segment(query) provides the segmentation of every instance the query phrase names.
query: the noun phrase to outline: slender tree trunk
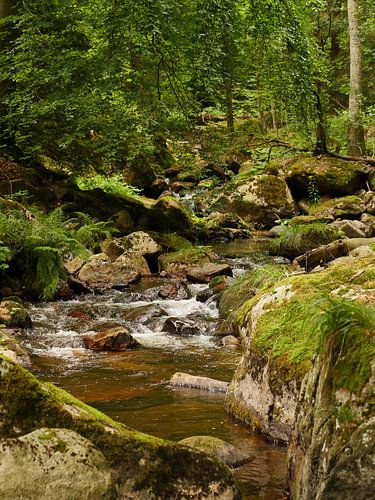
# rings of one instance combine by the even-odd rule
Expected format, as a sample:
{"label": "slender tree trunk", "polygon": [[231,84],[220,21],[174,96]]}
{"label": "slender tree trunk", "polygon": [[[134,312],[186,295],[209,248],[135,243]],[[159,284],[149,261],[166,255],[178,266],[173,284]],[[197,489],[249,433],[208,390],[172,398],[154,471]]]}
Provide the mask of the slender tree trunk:
{"label": "slender tree trunk", "polygon": [[365,155],[364,132],[363,127],[361,124],[361,111],[362,89],[362,54],[360,37],[359,16],[359,0],[347,0],[348,14],[349,35],[350,51],[350,81],[349,104],[349,120],[348,143],[348,155],[361,156]]}
{"label": "slender tree trunk", "polygon": [[275,104],[273,100],[271,100],[271,113],[273,128],[276,134],[276,138],[277,137],[279,136],[278,131],[278,123],[277,119],[276,108]]}
{"label": "slender tree trunk", "polygon": [[316,139],[315,154],[325,154],[327,151],[327,136],[324,115],[321,97],[322,83],[317,81],[316,102],[317,117],[318,119],[316,129]]}
{"label": "slender tree trunk", "polygon": [[233,87],[232,83],[229,79],[226,84],[226,114],[227,126],[227,130],[229,134],[233,134],[234,132],[234,124],[233,103]]}

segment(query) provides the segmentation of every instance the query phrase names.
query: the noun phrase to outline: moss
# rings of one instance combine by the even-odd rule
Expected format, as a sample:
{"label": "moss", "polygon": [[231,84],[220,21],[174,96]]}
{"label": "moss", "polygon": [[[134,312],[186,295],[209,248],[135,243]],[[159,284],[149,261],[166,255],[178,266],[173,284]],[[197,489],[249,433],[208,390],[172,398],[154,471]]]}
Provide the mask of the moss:
{"label": "moss", "polygon": [[270,254],[275,255],[281,255],[292,259],[322,245],[330,243],[340,238],[341,234],[337,228],[318,222],[313,223],[293,225],[285,228],[284,232],[281,233],[279,237],[274,239],[270,246]]}
{"label": "moss", "polygon": [[210,247],[206,247],[196,246],[197,247],[188,248],[175,252],[163,255],[159,258],[159,262],[161,270],[166,270],[170,269],[175,266],[178,268],[190,267],[193,265],[202,264],[211,262],[211,257],[212,255]]}
{"label": "moss", "polygon": [[173,251],[171,252],[178,251],[193,247],[193,245],[190,241],[183,237],[175,233],[158,233],[150,231],[148,233],[159,245],[163,247],[164,250],[168,252]]}
{"label": "moss", "polygon": [[[344,297],[354,291],[359,298],[359,303],[374,302],[373,289],[375,277],[375,257],[370,256],[338,262],[320,273],[288,277],[278,283],[277,286],[291,286],[293,297],[267,307],[258,320],[252,339],[252,348],[254,353],[261,358],[267,356],[275,365],[285,381],[296,379],[300,381],[310,368],[314,356],[322,347],[322,329],[317,321],[322,315],[329,318],[332,313],[325,310],[324,301],[320,297],[327,297],[333,292],[337,297],[337,291],[341,291]],[[370,366],[374,355],[374,343],[375,319],[372,334],[369,326],[364,326],[356,330],[352,327],[350,341],[343,352],[343,337],[338,334],[342,329],[342,325],[332,329],[340,356],[333,364],[332,377],[338,387],[345,387],[357,393],[371,374]],[[243,304],[235,313],[237,323],[245,328],[251,311],[258,302],[263,293],[260,293]],[[357,305],[352,301],[344,300],[347,310],[351,304]],[[269,287],[265,293],[272,295],[274,287]],[[350,314],[342,318],[352,318]],[[358,269],[364,271],[358,275]],[[360,304],[359,308],[366,308]]]}
{"label": "moss", "polygon": [[362,209],[363,201],[360,197],[353,195],[343,197],[328,199],[323,200],[310,206],[309,211],[310,215],[321,214],[325,213],[334,215],[335,217],[339,217],[348,214],[355,213],[359,213]]}

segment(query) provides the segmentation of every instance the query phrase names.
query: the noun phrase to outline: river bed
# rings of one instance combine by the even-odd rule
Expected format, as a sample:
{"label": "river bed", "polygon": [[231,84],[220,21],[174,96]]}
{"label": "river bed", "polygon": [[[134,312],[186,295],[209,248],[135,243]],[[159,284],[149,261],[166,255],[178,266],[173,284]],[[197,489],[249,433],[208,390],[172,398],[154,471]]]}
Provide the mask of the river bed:
{"label": "river bed", "polygon": [[[157,297],[157,290],[165,281],[152,277],[122,292],[113,292],[103,295],[85,295],[76,300],[32,305],[31,311],[34,327],[25,340],[32,353],[33,371],[43,380],[47,380],[67,390],[80,399],[130,427],[159,437],[176,441],[194,435],[212,435],[231,443],[252,457],[250,461],[237,469],[236,473],[244,499],[262,498],[271,500],[282,498],[286,471],[286,449],[247,429],[224,413],[223,407],[224,395],[189,389],[176,389],[168,385],[169,378],[178,371],[230,381],[241,355],[238,351],[226,350],[218,345],[214,332],[219,320],[215,301],[197,302],[195,294],[205,286],[189,285],[193,297],[183,300],[164,300]],[[140,349],[119,353],[95,353],[82,348],[82,337],[97,324],[104,321],[116,322],[126,326],[141,344]],[[193,322],[197,329],[195,335],[185,336],[172,335],[163,330],[165,321],[170,317]],[[250,255],[239,257],[229,246],[226,259],[234,266],[238,275],[253,262],[263,260]]]}

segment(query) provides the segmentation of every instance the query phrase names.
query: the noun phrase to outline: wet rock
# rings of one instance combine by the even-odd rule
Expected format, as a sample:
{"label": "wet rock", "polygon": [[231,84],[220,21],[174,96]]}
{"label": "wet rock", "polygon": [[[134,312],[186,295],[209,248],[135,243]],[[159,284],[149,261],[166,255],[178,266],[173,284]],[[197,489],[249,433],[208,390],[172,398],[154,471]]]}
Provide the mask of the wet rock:
{"label": "wet rock", "polygon": [[[133,431],[96,410],[82,403],[64,391],[50,384],[39,382],[33,375],[9,360],[0,356],[0,399],[2,406],[0,425],[0,438],[17,438],[42,427],[69,429],[89,440],[111,466],[112,477],[116,487],[115,498],[197,498],[237,500],[240,498],[233,475],[227,467],[205,453]],[[22,498],[30,498],[37,486],[33,483]],[[67,492],[69,500],[72,498],[65,479],[62,483]],[[76,482],[82,481],[86,489],[85,474],[80,479],[76,478]],[[76,498],[86,498],[84,492]],[[16,479],[21,483],[20,478],[21,472]],[[4,482],[0,481],[0,492]],[[13,496],[4,495],[8,498],[16,498]],[[23,467],[23,473],[28,474]]]}
{"label": "wet rock", "polygon": [[196,283],[208,283],[215,277],[224,275],[227,276],[233,276],[232,270],[230,266],[226,264],[218,264],[210,263],[202,266],[190,268],[187,273],[187,277],[191,282]]}
{"label": "wet rock", "polygon": [[72,276],[68,276],[68,283],[70,290],[74,293],[78,295],[91,292],[89,287],[88,287],[82,282],[78,279]]}
{"label": "wet rock", "polygon": [[110,467],[102,453],[95,449],[92,443],[75,432],[64,429],[52,429],[42,428],[24,436],[0,440],[0,496],[4,498],[24,498],[30,500],[42,500],[53,499],[69,500],[73,498],[79,498],[89,500],[96,498],[109,499],[113,498],[114,490]]}
{"label": "wet rock", "polygon": [[191,299],[192,295],[186,283],[182,281],[175,281],[177,282],[172,282],[165,285],[158,291],[158,296],[164,299],[173,300],[182,300]]}
{"label": "wet rock", "polygon": [[88,335],[83,338],[84,343],[86,348],[95,351],[122,351],[136,348],[140,346],[139,342],[133,338],[129,331],[125,327],[118,325],[110,326],[99,332],[93,335]]}
{"label": "wet rock", "polygon": [[218,459],[222,461],[227,465],[233,467],[237,467],[245,463],[250,461],[254,458],[244,453],[234,446],[218,438],[211,436],[193,436],[179,441],[179,444],[197,449],[215,455]]}
{"label": "wet rock", "polygon": [[200,335],[202,332],[198,326],[192,322],[188,322],[184,321],[174,318],[168,318],[165,322],[163,327],[163,331],[171,334],[185,336]]}
{"label": "wet rock", "polygon": [[125,310],[121,315],[121,318],[126,321],[136,321],[142,323],[147,323],[150,319],[157,318],[162,316],[166,316],[166,312],[159,306],[155,304],[149,304],[140,306]]}
{"label": "wet rock", "polygon": [[54,297],[55,300],[59,300],[66,301],[71,299],[71,290],[67,281],[63,280],[59,280],[59,281]]}
{"label": "wet rock", "polygon": [[176,387],[187,387],[214,392],[220,392],[225,393],[229,384],[226,382],[214,379],[207,377],[196,376],[185,373],[178,372],[173,375],[169,382],[171,386]]}
{"label": "wet rock", "polygon": [[27,310],[19,300],[5,300],[3,299],[0,303],[0,323],[10,327],[28,328],[32,328],[32,322],[29,314]]}
{"label": "wet rock", "polygon": [[157,178],[147,190],[147,195],[152,197],[156,199],[157,198],[165,191],[169,188],[169,185],[165,178]]}
{"label": "wet rock", "polygon": [[183,190],[186,189],[191,189],[194,187],[194,183],[192,182],[190,182],[174,181],[171,186],[171,190],[176,193],[178,193]]}
{"label": "wet rock", "polygon": [[14,336],[17,332],[15,330],[6,328],[0,328],[0,354],[9,358],[13,361],[24,366],[28,366],[31,363],[29,355]]}
{"label": "wet rock", "polygon": [[97,258],[93,258],[86,264],[82,268],[78,276],[79,280],[89,287],[95,289],[124,288],[129,284],[137,281],[142,273],[150,274],[147,263],[143,257],[139,255],[130,255],[122,256],[114,262],[111,262],[107,256],[100,254]]}
{"label": "wet rock", "polygon": [[196,300],[199,302],[206,302],[212,297],[215,295],[214,290],[210,288],[206,288],[206,289],[199,291],[196,296]]}

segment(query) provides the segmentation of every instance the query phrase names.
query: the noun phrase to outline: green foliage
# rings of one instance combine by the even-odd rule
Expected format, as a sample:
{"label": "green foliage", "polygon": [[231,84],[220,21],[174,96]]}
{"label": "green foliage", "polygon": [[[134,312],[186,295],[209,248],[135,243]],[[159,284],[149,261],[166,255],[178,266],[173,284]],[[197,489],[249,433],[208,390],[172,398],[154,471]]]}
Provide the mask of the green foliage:
{"label": "green foliage", "polygon": [[316,203],[320,201],[320,197],[321,198],[319,189],[314,178],[314,176],[310,175],[308,181],[308,185],[307,190],[309,199],[312,203]]}
{"label": "green foliage", "polygon": [[82,190],[89,190],[99,188],[108,193],[125,197],[129,197],[133,198],[140,194],[141,190],[124,182],[120,174],[115,174],[110,176],[101,175],[87,176],[78,176],[76,179],[77,186]]}
{"label": "green foliage", "polygon": [[[85,214],[76,214],[76,217],[66,220],[61,207],[46,214],[34,208],[27,212],[14,208],[0,210],[0,233],[2,240],[2,244],[0,248],[0,264],[4,267],[10,265],[4,262],[12,259],[15,268],[23,272],[29,281],[36,284],[41,291],[40,295],[43,300],[52,298],[57,288],[59,280],[63,275],[61,264],[63,259],[73,255],[84,257],[88,255],[87,248],[95,249],[101,239],[110,235],[115,229],[107,223],[93,221]],[[28,214],[32,214],[32,218]]]}
{"label": "green foliage", "polygon": [[314,315],[312,326],[316,328],[319,333],[319,342],[320,350],[331,348],[333,365],[332,369],[333,379],[336,386],[346,388],[353,392],[358,393],[363,385],[371,375],[371,364],[375,355],[375,306],[366,305],[356,302],[335,298],[327,296],[317,300],[315,304],[320,310],[320,314]]}

